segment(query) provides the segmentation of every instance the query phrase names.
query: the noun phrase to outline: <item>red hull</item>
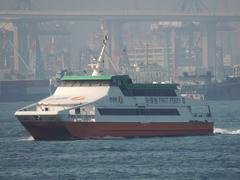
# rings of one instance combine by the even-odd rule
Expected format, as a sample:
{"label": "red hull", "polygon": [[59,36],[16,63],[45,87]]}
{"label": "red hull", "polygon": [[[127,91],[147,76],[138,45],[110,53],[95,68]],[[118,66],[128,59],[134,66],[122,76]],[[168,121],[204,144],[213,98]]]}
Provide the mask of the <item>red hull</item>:
{"label": "red hull", "polygon": [[64,124],[67,129],[75,139],[104,137],[106,136],[115,137],[143,137],[166,136],[176,136],[199,135],[209,135],[213,134],[213,123],[200,123],[202,122],[192,123],[183,122],[179,123],[170,123],[166,122],[162,123],[151,123],[121,122],[69,122]]}
{"label": "red hull", "polygon": [[190,122],[192,123],[184,122],[176,122],[172,123],[168,122],[150,123],[124,122],[75,122],[39,121],[22,121],[23,126],[28,130],[35,140],[55,140],[78,139],[96,138],[103,137],[125,137],[129,138],[134,137],[145,137],[168,136],[180,136],[203,135],[209,135],[213,134],[213,123],[207,122]]}
{"label": "red hull", "polygon": [[20,121],[27,131],[32,135],[35,140],[62,140],[71,139],[72,137],[70,133],[68,132],[63,123],[54,121],[48,122],[50,121],[33,121],[29,120],[29,121],[24,120],[26,121]]}

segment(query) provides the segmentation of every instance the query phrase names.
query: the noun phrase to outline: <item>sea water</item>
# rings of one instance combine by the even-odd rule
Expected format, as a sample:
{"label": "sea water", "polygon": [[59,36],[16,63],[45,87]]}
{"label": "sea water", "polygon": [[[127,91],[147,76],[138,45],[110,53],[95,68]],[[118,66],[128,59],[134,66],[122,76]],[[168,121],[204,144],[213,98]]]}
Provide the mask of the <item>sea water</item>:
{"label": "sea water", "polygon": [[18,103],[0,104],[0,179],[73,179],[137,179],[214,179],[218,180],[221,179],[240,180],[240,101],[211,101],[210,104],[212,108],[215,124],[214,131],[214,135],[210,136],[174,137],[141,138],[123,139],[82,140],[68,141],[34,141],[32,137],[28,134],[18,121],[14,118],[13,113],[16,108],[22,107],[24,103]]}

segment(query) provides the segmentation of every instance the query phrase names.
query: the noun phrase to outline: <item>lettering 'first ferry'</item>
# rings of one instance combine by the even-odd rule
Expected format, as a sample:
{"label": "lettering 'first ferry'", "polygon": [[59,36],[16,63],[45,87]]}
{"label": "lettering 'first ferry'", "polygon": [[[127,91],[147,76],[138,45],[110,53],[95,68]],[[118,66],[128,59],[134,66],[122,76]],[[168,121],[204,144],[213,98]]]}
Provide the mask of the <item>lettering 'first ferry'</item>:
{"label": "lettering 'first ferry'", "polygon": [[52,140],[75,139],[83,139],[109,137],[144,137],[167,136],[204,135],[209,135],[213,134],[213,127],[212,116],[208,105],[194,106],[178,93],[177,84],[134,84],[128,75],[99,75],[99,68],[106,45],[107,37],[103,42],[103,46],[97,62],[94,66],[94,70],[92,76],[63,76],[59,85],[54,94],[38,102],[20,109],[16,111],[15,115],[30,134],[32,135],[35,140]]}

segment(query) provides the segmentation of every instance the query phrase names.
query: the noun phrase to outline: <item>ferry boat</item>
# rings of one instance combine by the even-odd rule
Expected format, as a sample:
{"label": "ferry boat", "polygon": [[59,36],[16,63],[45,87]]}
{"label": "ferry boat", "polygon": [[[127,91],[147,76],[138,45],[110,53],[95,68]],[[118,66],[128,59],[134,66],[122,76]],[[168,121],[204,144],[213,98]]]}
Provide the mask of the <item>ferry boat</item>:
{"label": "ferry boat", "polygon": [[15,115],[26,129],[32,135],[35,140],[51,140],[74,139],[82,139],[110,137],[127,137],[125,138],[140,137],[171,136],[200,135],[209,135],[213,134],[213,125],[211,112],[209,106],[205,103],[195,107],[179,94],[177,84],[137,84],[132,82],[131,78],[127,75],[99,75],[99,68],[100,64],[106,45],[107,38],[105,38],[102,49],[97,62],[94,66],[94,70],[92,76],[63,76],[59,85],[54,94],[38,102],[20,109],[16,111]]}

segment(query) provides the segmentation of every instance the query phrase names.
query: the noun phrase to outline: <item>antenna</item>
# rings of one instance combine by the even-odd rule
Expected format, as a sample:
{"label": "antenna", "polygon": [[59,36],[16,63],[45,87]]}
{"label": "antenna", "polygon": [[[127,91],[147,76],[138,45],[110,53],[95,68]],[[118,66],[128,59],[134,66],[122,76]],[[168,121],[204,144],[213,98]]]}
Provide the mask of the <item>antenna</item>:
{"label": "antenna", "polygon": [[92,71],[92,76],[96,76],[100,75],[100,71],[99,71],[101,63],[103,62],[102,59],[103,59],[103,55],[105,51],[107,43],[108,37],[106,34],[103,41],[103,45],[100,53],[97,60],[96,64],[94,64],[92,65],[93,73]]}

